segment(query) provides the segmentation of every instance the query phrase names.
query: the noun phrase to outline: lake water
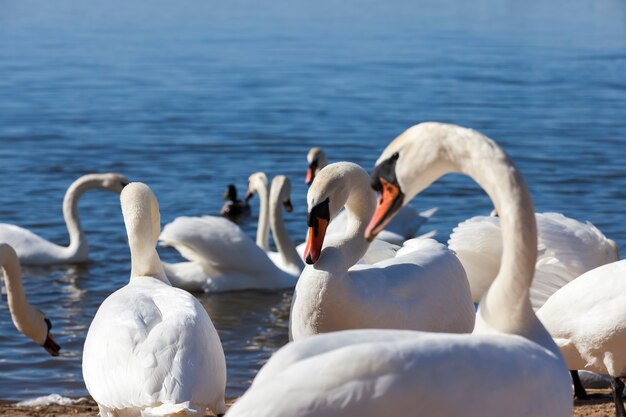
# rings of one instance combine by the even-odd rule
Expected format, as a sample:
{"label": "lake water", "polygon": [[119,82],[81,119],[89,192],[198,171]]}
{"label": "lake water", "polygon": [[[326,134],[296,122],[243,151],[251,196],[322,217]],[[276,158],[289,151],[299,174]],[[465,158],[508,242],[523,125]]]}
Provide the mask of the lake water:
{"label": "lake water", "polygon": [[[595,224],[624,249],[626,237],[626,3],[621,0],[543,0],[415,1],[256,1],[248,0],[167,2],[163,0],[135,4],[114,0],[108,2],[0,0],[0,221],[24,226],[57,243],[69,241],[60,209],[64,191],[75,178],[89,172],[115,171],[151,185],[160,203],[163,224],[181,215],[218,213],[226,184],[234,183],[244,190],[248,175],[257,170],[292,178],[294,212],[285,216],[290,236],[300,243],[306,233],[305,154],[311,146],[323,146],[332,161],[351,160],[370,170],[380,151],[402,130],[422,120],[453,122],[478,129],[503,145],[521,168],[531,188],[538,211],[557,211]],[[13,329],[5,300],[0,305],[0,400],[18,400],[54,393],[71,396],[86,395],[81,373],[82,346],[90,322],[102,300],[129,280],[129,254],[117,195],[94,191],[86,194],[80,204],[81,219],[90,243],[89,265],[24,269],[24,281],[31,302],[44,310],[54,323],[54,335],[63,348],[61,357],[53,358]],[[217,327],[227,355],[229,396],[240,395],[268,356],[286,342],[290,293],[241,293],[199,296]],[[449,175],[412,202],[417,208],[441,208],[425,230],[436,229],[442,242],[459,221],[491,211],[489,200],[471,181]],[[161,251],[165,261],[180,259],[175,251]],[[252,235],[256,226],[252,221],[243,226]]]}

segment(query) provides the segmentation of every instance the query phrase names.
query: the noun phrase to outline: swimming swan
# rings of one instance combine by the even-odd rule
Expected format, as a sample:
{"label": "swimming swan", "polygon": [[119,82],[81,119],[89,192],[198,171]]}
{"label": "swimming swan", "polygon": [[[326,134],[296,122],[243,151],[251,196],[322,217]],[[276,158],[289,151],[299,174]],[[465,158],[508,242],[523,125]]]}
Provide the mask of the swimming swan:
{"label": "swimming swan", "polygon": [[[465,273],[458,259],[443,245],[431,239],[413,239],[411,245],[401,248],[394,257],[374,264],[353,265],[365,254],[369,244],[364,237],[365,228],[375,209],[375,196],[369,185],[369,175],[360,167],[354,163],[342,162],[327,166],[318,173],[307,194],[309,234],[305,255],[308,265],[300,275],[293,298],[290,320],[290,336],[296,340],[319,333],[358,328],[387,328],[451,332],[455,333],[472,332],[475,314]],[[348,218],[348,227],[344,236],[326,238],[326,229],[331,218],[345,206]]]}
{"label": "swimming swan", "polygon": [[66,247],[55,244],[41,237],[26,229],[10,224],[0,224],[0,243],[6,243],[12,246],[18,255],[21,265],[47,265],[86,262],[88,258],[88,245],[78,217],[78,200],[83,193],[91,189],[99,189],[114,192],[119,194],[128,181],[123,175],[112,173],[104,174],[90,174],[82,176],[72,183],[66,192],[63,203],[63,213],[70,239],[70,245]]}
{"label": "swimming swan", "polygon": [[4,278],[9,308],[13,322],[17,330],[44,348],[51,356],[58,356],[61,348],[51,336],[50,331],[52,324],[42,311],[35,308],[28,303],[22,284],[22,278],[19,261],[16,253],[12,247],[7,244],[0,244],[0,267],[4,272]]}
{"label": "swimming swan", "polygon": [[273,183],[272,192],[271,226],[280,253],[272,253],[261,248],[250,239],[238,226],[223,218],[211,216],[195,217],[179,217],[165,226],[159,239],[162,245],[175,247],[189,262],[174,264],[164,264],[167,275],[175,286],[191,290],[203,290],[209,292],[217,292],[256,289],[278,289],[293,288],[303,265],[295,250],[284,227],[281,210],[283,205],[288,211],[291,206],[289,196],[291,189],[289,181],[286,177],[278,176]]}
{"label": "swimming swan", "polygon": [[462,415],[468,417],[571,417],[573,411],[571,382],[564,361],[551,337],[533,313],[528,295],[536,258],[536,229],[532,201],[522,177],[509,158],[493,141],[473,130],[440,123],[422,123],[407,130],[388,146],[379,159],[372,175],[372,183],[382,194],[375,214],[366,232],[371,239],[402,205],[447,172],[460,172],[470,176],[486,190],[501,215],[504,248],[501,270],[483,299],[477,314],[475,332],[470,335],[448,334],[392,330],[355,330],[319,335],[291,343],[277,352],[259,372],[251,387],[229,410],[228,417],[270,417],[340,416],[345,417],[404,416],[415,415],[449,417]]}
{"label": "swimming swan", "polygon": [[207,407],[219,415],[225,412],[224,400],[226,377],[225,359],[219,337],[205,309],[195,297],[183,290],[171,287],[166,277],[156,250],[156,244],[160,229],[160,217],[158,204],[151,190],[143,183],[132,183],[125,187],[121,195],[121,205],[131,253],[131,270],[129,283],[109,296],[100,306],[89,328],[83,351],[83,376],[87,389],[96,402],[103,417],[190,414],[203,415]]}

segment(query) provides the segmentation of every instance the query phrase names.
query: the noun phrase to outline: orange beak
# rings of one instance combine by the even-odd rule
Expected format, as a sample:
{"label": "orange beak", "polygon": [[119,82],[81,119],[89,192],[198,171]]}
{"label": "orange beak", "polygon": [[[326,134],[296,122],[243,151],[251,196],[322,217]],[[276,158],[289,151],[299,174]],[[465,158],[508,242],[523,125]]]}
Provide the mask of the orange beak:
{"label": "orange beak", "polygon": [[382,187],[375,212],[365,231],[365,237],[370,242],[380,233],[393,217],[395,213],[402,205],[403,195],[398,187],[382,178],[379,178]]}
{"label": "orange beak", "polygon": [[329,221],[321,218],[316,218],[316,227],[309,227],[308,238],[304,254],[304,259],[307,264],[314,264],[318,260],[321,253],[326,231],[329,223]]}
{"label": "orange beak", "polygon": [[306,173],[305,182],[307,185],[311,185],[315,177],[315,172],[317,169],[317,164],[313,162],[309,166]]}

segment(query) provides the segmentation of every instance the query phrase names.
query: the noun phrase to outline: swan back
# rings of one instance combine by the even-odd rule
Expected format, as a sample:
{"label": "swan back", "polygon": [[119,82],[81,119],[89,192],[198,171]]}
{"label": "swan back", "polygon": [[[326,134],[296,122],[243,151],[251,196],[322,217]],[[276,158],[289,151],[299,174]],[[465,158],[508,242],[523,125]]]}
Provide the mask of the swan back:
{"label": "swan back", "polygon": [[146,276],[153,277],[168,283],[156,249],[156,246],[160,232],[160,215],[157,200],[148,186],[142,183],[131,183],[123,189],[121,196],[121,206],[131,252],[131,278]]}

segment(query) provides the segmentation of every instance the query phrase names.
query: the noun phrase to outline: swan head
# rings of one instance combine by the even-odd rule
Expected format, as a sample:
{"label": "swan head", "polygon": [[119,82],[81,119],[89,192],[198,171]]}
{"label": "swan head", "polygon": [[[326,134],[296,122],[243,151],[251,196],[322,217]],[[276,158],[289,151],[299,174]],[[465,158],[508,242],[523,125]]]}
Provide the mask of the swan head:
{"label": "swan head", "polygon": [[293,211],[293,207],[290,199],[291,193],[291,182],[285,175],[279,175],[273,178],[270,190],[271,197],[270,198],[271,201],[277,201],[281,202],[284,208],[288,212]]}
{"label": "swan head", "polygon": [[327,158],[325,152],[321,148],[317,147],[312,147],[309,151],[307,155],[307,160],[308,166],[305,181],[306,185],[311,185],[317,173],[328,164]]}
{"label": "swan head", "polygon": [[[55,341],[50,332],[52,324],[42,311],[28,304],[24,297],[13,301],[8,290],[9,306],[12,318],[16,328],[24,335],[43,347],[51,356],[59,356],[59,352],[61,348]],[[9,271],[16,276],[11,279],[18,279],[21,283],[21,275],[19,271],[19,261],[15,251],[9,244],[0,244],[0,268],[4,269],[8,279]]]}
{"label": "swan head", "polygon": [[95,185],[99,188],[119,194],[120,194],[125,186],[129,184],[129,180],[124,176],[120,174],[116,173],[104,173],[102,174],[91,174],[93,177]]}
{"label": "swan head", "polygon": [[429,124],[424,123],[413,127],[404,132],[388,145],[379,158],[371,174],[371,187],[379,194],[376,210],[364,234],[369,241],[373,240],[387,225],[402,206],[412,199],[418,193],[429,186],[434,180],[443,174],[444,167],[442,163],[440,142],[429,128]]}
{"label": "swan head", "polygon": [[160,232],[160,215],[158,203],[152,191],[145,183],[133,182],[124,187],[120,198],[122,211],[125,224],[131,249],[137,249],[139,253],[155,250],[156,245]]}
{"label": "swan head", "polygon": [[308,212],[307,221],[309,229],[307,243],[304,255],[306,263],[313,264],[319,259],[330,219],[334,218],[344,206],[348,204],[351,193],[360,191],[363,187],[368,195],[357,198],[354,209],[358,210],[369,206],[367,198],[373,198],[368,185],[368,176],[364,169],[356,164],[347,162],[337,162],[329,165],[319,171],[309,189],[307,196]]}
{"label": "swan head", "polygon": [[265,173],[261,172],[255,172],[249,176],[248,181],[248,189],[245,197],[246,201],[250,200],[255,194],[259,192],[259,190],[266,189],[269,187],[269,182],[267,177]]}

